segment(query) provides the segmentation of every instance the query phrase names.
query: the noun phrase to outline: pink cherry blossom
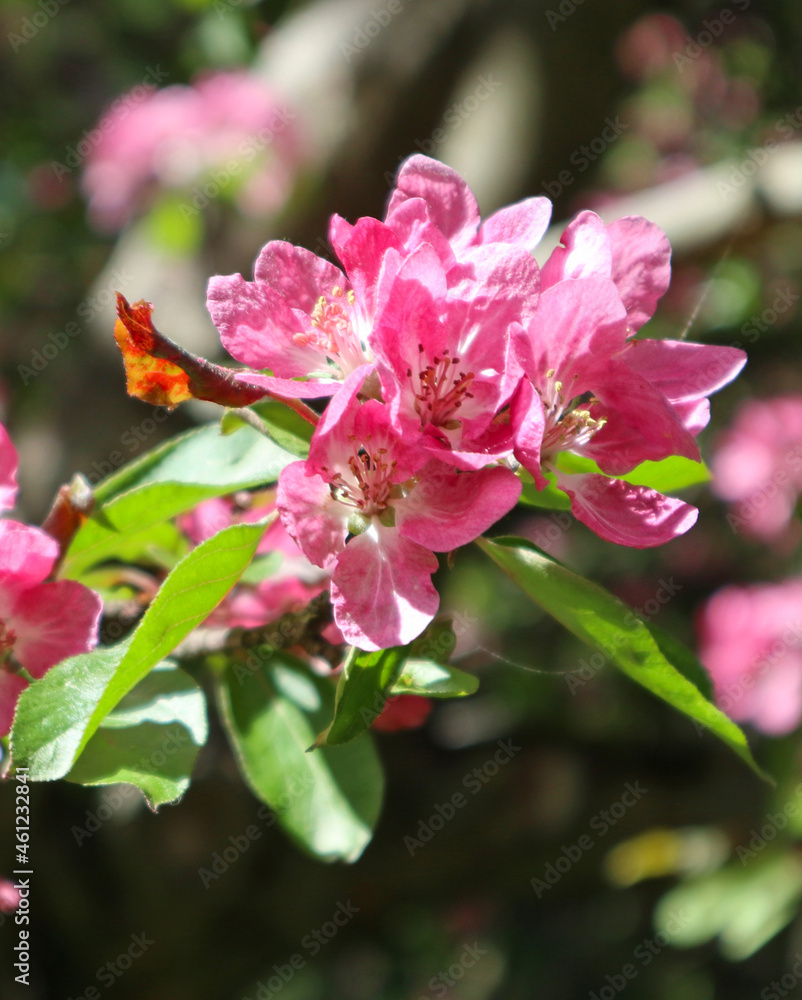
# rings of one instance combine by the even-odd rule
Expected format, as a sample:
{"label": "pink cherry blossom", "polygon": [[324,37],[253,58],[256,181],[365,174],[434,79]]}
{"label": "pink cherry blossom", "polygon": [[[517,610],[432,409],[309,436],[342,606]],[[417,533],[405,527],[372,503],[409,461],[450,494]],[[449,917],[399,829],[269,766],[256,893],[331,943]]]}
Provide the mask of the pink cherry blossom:
{"label": "pink cherry blossom", "polygon": [[726,518],[732,529],[766,542],[797,541],[800,533],[798,524],[792,524],[799,496],[802,492],[802,396],[787,396],[764,400],[749,400],[739,408],[731,425],[722,436],[715,451],[712,464],[714,493],[734,505]]}
{"label": "pink cherry blossom", "polygon": [[551,214],[551,204],[546,197],[533,197],[499,210],[482,223],[476,199],[466,182],[456,171],[441,162],[422,155],[413,155],[400,166],[385,218],[386,223],[402,240],[408,252],[423,244],[432,245],[446,264],[461,259],[469,249],[492,244],[509,244],[531,253],[547,229]]}
{"label": "pink cherry blossom", "polygon": [[[287,533],[280,520],[276,520],[266,531],[257,549],[257,556],[278,555],[280,563],[268,577],[252,584],[239,582],[204,623],[209,626],[255,628],[268,624],[291,612],[299,611],[328,586],[328,574],[310,563]],[[224,528],[237,523],[252,523],[265,517],[276,508],[273,494],[257,495],[245,494],[234,498],[215,498],[202,502],[192,511],[178,517],[178,526],[196,546]]]}
{"label": "pink cherry blossom", "polygon": [[0,876],[0,912],[5,913],[10,913],[14,911],[19,904],[21,898],[20,893],[14,884],[7,879]]}
{"label": "pink cherry blossom", "polygon": [[[660,545],[693,526],[697,512],[684,502],[618,479],[646,460],[657,461],[675,455],[700,460],[695,436],[708,420],[707,394],[729,382],[742,367],[746,355],[736,349],[669,341],[630,340],[630,335],[650,317],[669,280],[667,241],[658,228],[640,218],[625,218],[607,227],[593,213],[585,212],[571,224],[541,272],[541,292],[535,313],[526,330],[513,331],[512,338],[526,376],[511,407],[517,458],[542,488],[550,475],[571,500],[573,514],[607,540],[636,547]],[[557,460],[564,451],[593,460],[605,475],[592,472],[573,474]]]}
{"label": "pink cherry blossom", "polygon": [[725,587],[712,596],[702,609],[699,622],[700,642],[700,658],[712,676],[717,704],[736,721],[749,721],[757,728],[770,735],[782,735],[795,729],[802,718],[802,578],[791,578],[780,583]]}
{"label": "pink cherry blossom", "polygon": [[[0,736],[10,731],[17,699],[28,683],[12,667],[22,666],[35,678],[40,678],[53,665],[70,656],[91,650],[96,643],[102,604],[99,596],[79,583],[65,580],[46,582],[53,571],[59,553],[58,542],[39,529],[8,519],[0,520]],[[13,505],[16,494],[17,455],[4,428],[0,424],[0,496],[5,507]]]}
{"label": "pink cherry blossom", "polygon": [[389,407],[375,400],[358,401],[366,369],[353,373],[330,403],[313,437],[308,460],[291,464],[280,473],[277,505],[286,528],[310,561],[332,572],[331,595],[335,620],[347,642],[369,651],[407,643],[417,636],[433,618],[440,600],[430,578],[438,566],[434,551],[449,551],[473,540],[516,504],[521,484],[509,469],[498,467],[463,473],[433,459],[420,464],[419,451],[403,441],[392,424]]}
{"label": "pink cherry blossom", "polygon": [[[243,72],[220,72],[200,79],[191,86],[173,85],[160,90],[144,85],[116,100],[91,135],[99,136],[88,155],[83,181],[92,218],[104,229],[118,229],[150,202],[156,189],[188,190],[198,184],[195,200],[203,208],[209,197],[202,188],[212,186],[218,193],[230,184],[242,211],[262,216],[273,212],[285,202],[301,158],[299,139],[293,123],[296,114],[282,105],[257,77]],[[199,207],[188,200],[191,211]]]}
{"label": "pink cherry blossom", "polygon": [[527,252],[483,247],[468,253],[475,276],[449,291],[447,277],[439,259],[430,247],[421,246],[404,261],[393,280],[371,338],[383,397],[391,409],[394,424],[408,442],[421,435],[421,446],[431,455],[465,469],[479,469],[512,453],[512,435],[508,420],[498,421],[499,412],[506,407],[517,383],[515,360],[510,354],[509,331],[520,318],[534,314],[540,277],[536,263]]}
{"label": "pink cherry blossom", "polygon": [[[271,241],[261,250],[254,268],[255,281],[246,281],[240,274],[212,277],[208,287],[207,306],[228,353],[257,372],[237,374],[244,380],[293,397],[330,396],[350,373],[373,359],[367,338],[373,322],[382,255],[370,259],[378,265],[368,274],[355,268],[354,285],[338,267],[306,250],[282,241]],[[272,376],[258,375],[260,369],[270,369]],[[395,242],[391,232],[384,230],[388,241]]]}

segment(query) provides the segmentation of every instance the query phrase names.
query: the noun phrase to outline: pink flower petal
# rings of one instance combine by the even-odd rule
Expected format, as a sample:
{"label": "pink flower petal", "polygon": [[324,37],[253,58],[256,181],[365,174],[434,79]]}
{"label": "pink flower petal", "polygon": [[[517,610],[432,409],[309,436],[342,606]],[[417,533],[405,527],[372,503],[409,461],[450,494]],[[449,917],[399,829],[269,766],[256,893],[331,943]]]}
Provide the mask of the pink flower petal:
{"label": "pink flower petal", "polygon": [[256,282],[266,284],[293,308],[310,314],[321,295],[331,295],[334,287],[347,288],[347,283],[341,270],[331,263],[308,250],[283,241],[271,241],[262,248],[253,268]]}
{"label": "pink flower petal", "polygon": [[558,486],[571,498],[571,513],[601,537],[614,543],[640,548],[662,545],[690,529],[697,519],[698,511],[681,500],[670,498],[645,487],[633,485],[621,480],[593,474],[571,475],[558,474]]}
{"label": "pink flower petal", "polygon": [[639,216],[628,216],[612,222],[607,228],[612,254],[612,276],[628,312],[630,332],[635,333],[654,313],[657,302],[669,286],[671,271],[670,265],[671,249],[668,239],[659,227]]}
{"label": "pink flower petal", "polygon": [[604,471],[613,475],[624,474],[645,460],[657,461],[672,455],[681,455],[695,461],[700,461],[698,446],[671,405],[653,385],[621,362],[612,361],[604,369],[594,390],[600,402],[598,408],[590,407],[595,416],[603,415],[607,422],[580,451],[596,460]]}
{"label": "pink flower petal", "polygon": [[541,281],[542,290],[548,288],[565,279],[600,277],[610,278],[612,270],[612,255],[607,228],[597,214],[584,210],[567,227],[561,238],[562,246],[556,248],[542,268]]}
{"label": "pink flower petal", "polygon": [[544,197],[532,197],[501,209],[486,219],[479,231],[479,238],[483,244],[495,242],[515,244],[531,252],[537,245],[547,230],[552,211],[551,201]]}
{"label": "pink flower petal", "polygon": [[674,340],[644,340],[631,341],[620,358],[631,368],[647,379],[670,401],[695,401],[714,393],[732,381],[740,372],[747,360],[747,355],[739,349],[724,346],[706,345]]}
{"label": "pink flower petal", "polygon": [[523,381],[511,404],[510,419],[515,431],[515,440],[514,455],[534,479],[537,486],[542,489],[548,484],[541,470],[541,452],[545,427],[545,417],[541,398],[528,381]]}
{"label": "pink flower petal", "polygon": [[0,423],[0,511],[9,510],[14,507],[17,491],[16,475],[18,464],[18,455],[4,426]]}
{"label": "pink flower petal", "polygon": [[68,657],[90,651],[97,643],[99,619],[102,613],[102,601],[97,594],[77,582],[65,580],[33,586],[18,594],[7,624],[15,632],[14,657],[36,678],[41,677],[50,667]]}
{"label": "pink flower petal", "polygon": [[276,291],[259,282],[247,282],[238,274],[227,276],[218,276],[210,278],[207,291],[207,308],[220,334],[222,343],[231,356],[255,369],[269,368],[282,378],[302,376],[321,367],[321,354],[314,347],[301,345],[293,338],[306,331],[306,326]]}
{"label": "pink flower petal", "polygon": [[317,566],[327,567],[344,547],[347,534],[347,523],[351,510],[333,499],[328,482],[317,475],[307,475],[307,463],[299,461],[285,467],[279,477],[277,493],[277,506],[284,526],[306,557]]}
{"label": "pink flower petal", "polygon": [[375,650],[406,644],[419,635],[434,617],[439,604],[439,598],[430,578],[438,567],[438,560],[430,550],[404,537],[395,528],[386,528],[375,523],[367,531],[351,539],[338,557],[332,577],[331,598],[336,622],[347,642],[365,650]]}
{"label": "pink flower petal", "polygon": [[597,386],[586,381],[589,371],[597,367],[599,358],[604,359],[624,348],[626,335],[626,314],[615,286],[608,278],[589,277],[561,281],[541,292],[537,312],[529,328],[536,371],[528,373],[537,387],[545,388],[544,377],[549,370],[554,370],[554,379],[562,382],[566,400]]}
{"label": "pink flower petal", "polygon": [[438,161],[422,155],[413,155],[402,164],[396,180],[396,187],[391,196],[386,217],[387,224],[392,228],[392,217],[396,208],[408,199],[419,197],[426,201],[432,222],[452,243],[460,247],[467,246],[476,236],[480,220],[479,210],[474,196],[464,179],[453,169]]}
{"label": "pink flower petal", "polygon": [[[29,686],[27,681],[19,675],[0,668],[0,737],[7,735],[11,730],[15,711],[18,700],[23,690]],[[4,908],[0,902],[0,910],[7,912]]]}
{"label": "pink flower petal", "polygon": [[0,522],[0,590],[6,588],[23,589],[39,583],[48,576],[59,553],[58,543],[44,532],[37,528],[6,519]]}
{"label": "pink flower petal", "polygon": [[407,254],[411,254],[422,245],[428,245],[433,248],[447,272],[456,263],[456,259],[453,248],[446,237],[431,220],[427,202],[422,198],[410,198],[399,203],[393,208],[392,216],[387,218],[387,223],[402,242]]}
{"label": "pink flower petal", "polygon": [[376,309],[380,273],[388,250],[394,250],[400,253],[403,249],[402,243],[392,230],[378,220],[370,218],[361,218],[351,230],[346,241],[338,247],[338,255],[342,261],[351,284],[366,316],[372,317]]}
{"label": "pink flower petal", "polygon": [[402,535],[433,551],[448,551],[469,543],[479,536],[514,507],[521,492],[521,481],[508,469],[499,466],[475,472],[453,473],[444,463],[430,462],[418,473],[416,485],[404,499],[395,503],[396,526]]}

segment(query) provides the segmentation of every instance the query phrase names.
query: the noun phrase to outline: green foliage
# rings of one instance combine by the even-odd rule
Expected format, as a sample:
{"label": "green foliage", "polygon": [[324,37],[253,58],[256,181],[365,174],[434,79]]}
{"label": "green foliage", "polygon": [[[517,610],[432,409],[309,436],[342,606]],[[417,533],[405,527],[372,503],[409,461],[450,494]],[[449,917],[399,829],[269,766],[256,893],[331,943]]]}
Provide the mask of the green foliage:
{"label": "green foliage", "polygon": [[394,647],[376,652],[364,652],[352,647],[344,664],[337,688],[333,722],[316,738],[315,746],[333,746],[348,742],[366,731],[381,713],[388,697],[402,670],[408,651],[406,647]]}
{"label": "green foliage", "polygon": [[[687,650],[682,658],[684,672],[668,659],[647,625],[620,601],[604,589],[574,573],[523,539],[508,537],[493,540],[479,539],[478,544],[533,600],[579,638],[600,651],[615,665],[632,679],[712,732],[734,750],[757,774],[764,776],[753,758],[745,737],[741,729],[707,699],[689,677],[687,664],[693,655]],[[669,649],[663,638],[664,649],[673,651],[681,645],[672,639]]]}
{"label": "green foliage", "polygon": [[103,720],[67,776],[67,780],[84,785],[103,785],[126,781],[143,791],[151,808],[178,800],[188,787],[199,749],[205,744],[208,733],[205,698],[201,690],[188,674],[166,660],[154,669],[122,699],[117,708]]}
{"label": "green foliage", "polygon": [[383,774],[370,738],[340,746],[328,746],[312,753],[307,752],[318,731],[332,715],[335,691],[330,681],[312,676],[303,664],[286,654],[277,654],[265,660],[249,659],[247,663],[229,662],[217,685],[221,714],[243,774],[255,795],[273,809],[282,828],[303,848],[322,860],[356,861],[370,841],[379,814],[383,792]]}
{"label": "green foliage", "polygon": [[[704,463],[695,462],[682,456],[672,456],[658,462],[645,461],[629,472],[618,477],[636,485],[644,486],[669,495],[710,480],[710,473]],[[549,483],[544,489],[538,490],[529,474],[521,468],[519,474],[524,484],[519,502],[525,505],[553,510],[569,510],[571,505],[568,496],[556,487],[556,476],[551,473],[544,473]],[[556,462],[561,470],[569,474],[591,473],[604,474],[593,460],[567,452],[561,452]]]}
{"label": "green foliage", "polygon": [[23,692],[20,700],[11,737],[15,765],[29,767],[31,780],[53,780],[66,774],[105,718],[136,684],[210,614],[237,581],[252,557],[266,527],[267,522],[228,527],[192,550],[169,575],[132,636],[120,644],[63,661]]}

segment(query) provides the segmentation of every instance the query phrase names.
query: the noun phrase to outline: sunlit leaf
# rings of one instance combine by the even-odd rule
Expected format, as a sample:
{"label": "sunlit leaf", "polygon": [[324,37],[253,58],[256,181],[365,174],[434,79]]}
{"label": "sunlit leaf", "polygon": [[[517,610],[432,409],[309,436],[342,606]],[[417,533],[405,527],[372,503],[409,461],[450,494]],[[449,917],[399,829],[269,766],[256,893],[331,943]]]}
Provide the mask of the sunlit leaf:
{"label": "sunlit leaf", "polygon": [[753,758],[745,737],[741,729],[704,696],[695,684],[669,661],[645,623],[620,601],[604,589],[572,572],[527,541],[519,538],[501,538],[491,541],[480,537],[478,544],[535,602],[583,641],[604,653],[613,664],[644,687],[712,732],[735,751],[760,777],[765,777]]}
{"label": "sunlit leaf", "polygon": [[229,662],[218,684],[220,711],[244,776],[254,793],[274,811],[281,826],[302,847],[323,860],[356,861],[369,842],[380,811],[383,789],[383,776],[370,736],[343,746],[321,748],[313,753],[306,752],[318,731],[332,715],[334,696],[333,684],[315,676],[286,654],[277,654],[267,661],[246,664]]}

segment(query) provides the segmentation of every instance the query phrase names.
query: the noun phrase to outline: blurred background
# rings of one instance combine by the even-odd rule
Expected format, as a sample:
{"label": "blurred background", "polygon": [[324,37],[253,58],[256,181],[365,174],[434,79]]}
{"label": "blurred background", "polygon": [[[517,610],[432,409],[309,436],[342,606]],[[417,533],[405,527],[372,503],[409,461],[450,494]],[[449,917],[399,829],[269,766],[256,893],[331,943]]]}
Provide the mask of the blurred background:
{"label": "blurred background", "polygon": [[[328,256],[328,217],[382,216],[398,163],[415,151],[443,159],[469,180],[484,214],[521,197],[546,194],[554,201],[554,226],[536,255],[542,261],[573,213],[592,207],[607,219],[641,213],[665,228],[674,249],[672,286],[644,334],[742,346],[750,355],[745,374],[713,400],[711,425],[700,438],[714,481],[687,494],[702,510],[697,528],[658,551],[637,552],[606,545],[564,513],[515,512],[506,525],[610,589],[650,621],[702,652],[723,707],[744,723],[759,759],[778,779],[775,790],[763,785],[724,747],[620,676],[545,617],[477,552],[465,550],[439,580],[443,608],[456,615],[459,665],[482,677],[478,696],[436,706],[422,729],[377,735],[388,777],[385,807],[374,841],[354,866],[326,866],[305,857],[261,817],[216,722],[186,799],[153,815],[134,794],[61,785],[33,788],[33,982],[2,987],[8,997],[233,1000],[416,1000],[433,997],[497,1000],[637,1000],[762,1000],[802,996],[802,755],[802,608],[797,498],[802,486],[802,8],[793,0],[737,0],[656,5],[638,0],[123,0],[103,5],[80,0],[5,0],[0,10],[3,159],[0,163],[0,414],[21,452],[21,515],[40,521],[57,486],[79,470],[93,483],[160,440],[210,415],[201,403],[168,416],[128,398],[112,335],[114,290],[154,302],[157,326],[194,352],[219,357],[218,337],[205,309],[205,282],[212,273],[249,272],[261,244],[282,237]],[[12,788],[2,787],[0,871],[11,871]],[[0,916],[0,946],[11,967],[12,917]],[[253,824],[260,830],[244,852],[235,847]]]}

